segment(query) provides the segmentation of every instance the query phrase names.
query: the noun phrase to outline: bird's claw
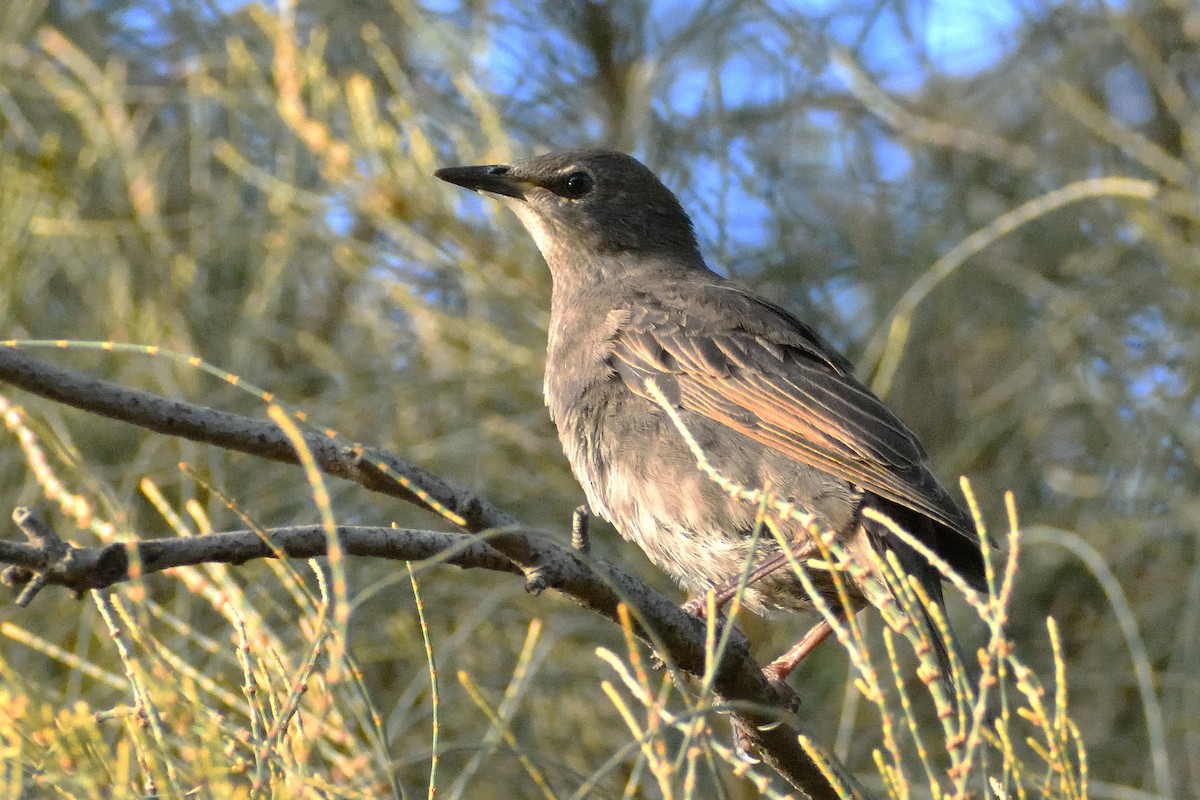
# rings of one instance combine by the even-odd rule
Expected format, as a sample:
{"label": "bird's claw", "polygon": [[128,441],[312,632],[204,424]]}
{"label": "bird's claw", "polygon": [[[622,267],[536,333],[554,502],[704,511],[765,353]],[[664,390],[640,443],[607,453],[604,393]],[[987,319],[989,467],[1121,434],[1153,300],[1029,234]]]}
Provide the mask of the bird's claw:
{"label": "bird's claw", "polygon": [[782,719],[759,728],[762,730],[770,730],[786,721],[787,717],[796,715],[800,711],[801,704],[799,696],[785,680],[773,675],[769,667],[763,670],[764,676],[779,700],[779,704],[784,713]]}
{"label": "bird's claw", "polygon": [[741,726],[735,723],[733,726],[733,742],[735,753],[738,759],[749,764],[754,764],[762,762],[760,758],[753,753],[756,747],[751,736],[747,730]]}
{"label": "bird's claw", "polygon": [[[695,597],[693,597],[684,602],[680,607],[683,612],[700,620],[707,620],[709,616],[709,610],[708,593]],[[723,625],[725,621],[725,616],[722,610],[722,604],[716,603],[716,619],[718,626]]]}
{"label": "bird's claw", "polygon": [[591,514],[590,507],[585,503],[574,509],[572,516],[572,547],[579,552],[586,554],[590,552],[589,522]]}
{"label": "bird's claw", "polygon": [[685,602],[680,607],[682,611],[690,616],[696,617],[704,620],[707,616],[707,605],[704,596],[691,598]]}

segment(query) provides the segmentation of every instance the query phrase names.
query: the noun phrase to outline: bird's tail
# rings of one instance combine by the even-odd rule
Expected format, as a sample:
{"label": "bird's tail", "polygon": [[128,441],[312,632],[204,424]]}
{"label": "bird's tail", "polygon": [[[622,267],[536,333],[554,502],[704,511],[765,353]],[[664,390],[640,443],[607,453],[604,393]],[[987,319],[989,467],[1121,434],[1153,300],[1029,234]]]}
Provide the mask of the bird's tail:
{"label": "bird's tail", "polygon": [[[969,662],[965,658],[961,645],[950,626],[950,622],[945,610],[940,574],[933,568],[926,564],[923,571],[933,574],[917,577],[931,602],[937,605],[942,611],[942,626],[938,625],[924,605],[920,606],[922,617],[934,650],[939,669],[939,677],[954,711],[958,711],[959,692],[955,680],[949,648],[954,647],[954,654],[962,668],[966,669]],[[943,635],[943,628],[949,636],[949,642]]]}
{"label": "bird's tail", "polygon": [[[945,612],[941,574],[926,559],[881,524],[868,520],[862,520],[870,541],[877,554],[883,559],[891,551],[905,574],[915,577],[930,600],[941,611],[942,625],[936,623],[928,609],[918,602],[928,639],[932,644],[939,671],[939,677],[953,711],[957,712],[961,695],[957,686],[949,647],[954,649],[954,655],[963,669],[968,669],[969,662],[965,657],[961,646],[950,627],[949,619]],[[914,535],[920,536],[922,528],[935,524],[920,517],[896,520],[898,524],[905,525],[907,530],[914,531],[907,524],[912,523],[917,529]],[[888,589],[899,603],[898,588],[888,583]],[[943,634],[944,630],[949,636],[949,642]]]}

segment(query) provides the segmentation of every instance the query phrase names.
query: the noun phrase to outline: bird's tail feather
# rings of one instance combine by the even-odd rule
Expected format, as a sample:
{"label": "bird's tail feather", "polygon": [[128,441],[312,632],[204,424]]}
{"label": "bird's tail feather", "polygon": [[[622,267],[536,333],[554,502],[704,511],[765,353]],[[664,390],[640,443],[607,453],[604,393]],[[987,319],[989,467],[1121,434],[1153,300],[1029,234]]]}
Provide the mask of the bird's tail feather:
{"label": "bird's tail feather", "polygon": [[[931,602],[936,604],[942,611],[942,623],[940,627],[926,607],[920,606],[922,617],[937,660],[941,681],[954,711],[958,710],[959,691],[956,685],[949,648],[953,646],[958,662],[965,668],[968,663],[964,656],[961,645],[950,626],[948,616],[944,613],[945,608],[940,577],[934,569],[926,565],[926,570],[933,573],[933,576],[923,575],[919,579]],[[949,635],[949,642],[943,635],[943,628]]]}
{"label": "bird's tail feather", "polygon": [[[868,520],[862,520],[873,548],[880,557],[885,559],[888,552],[893,553],[903,572],[916,578],[930,601],[941,610],[942,624],[936,623],[928,609],[918,602],[927,636],[932,645],[939,670],[941,682],[953,710],[957,713],[960,695],[955,679],[949,647],[955,648],[955,656],[964,669],[968,669],[969,661],[965,658],[961,646],[950,627],[950,622],[946,614],[940,573],[918,553],[881,524]],[[896,519],[897,523],[903,525],[916,536],[921,534],[920,528],[934,524],[924,519],[916,517]],[[898,603],[897,588],[887,582],[889,590]],[[949,642],[943,635],[943,629],[949,636]]]}

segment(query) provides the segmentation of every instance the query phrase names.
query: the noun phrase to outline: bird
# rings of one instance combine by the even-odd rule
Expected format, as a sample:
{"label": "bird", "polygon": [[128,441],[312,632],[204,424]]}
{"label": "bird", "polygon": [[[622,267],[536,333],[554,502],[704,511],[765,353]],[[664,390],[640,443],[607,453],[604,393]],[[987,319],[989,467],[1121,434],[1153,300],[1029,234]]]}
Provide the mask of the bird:
{"label": "bird", "polygon": [[[628,154],[601,148],[551,152],[508,164],[447,167],[433,173],[442,180],[505,202],[532,237],[553,278],[543,396],[568,461],[586,496],[585,510],[607,520],[689,593],[688,612],[703,613],[706,593],[713,592],[719,605],[738,593],[743,606],[762,614],[811,610],[815,603],[789,561],[811,562],[818,551],[815,530],[827,531],[862,569],[846,582],[852,608],[841,608],[829,570],[809,569],[812,582],[838,619],[869,605],[867,580],[882,581],[869,554],[891,554],[943,609],[942,575],[933,565],[878,518],[888,517],[945,562],[975,590],[985,589],[983,553],[972,520],[932,473],[927,452],[912,431],[854,376],[851,363],[808,325],[783,308],[713,271],[702,256],[693,224],[676,195],[645,165]],[[796,644],[763,669],[768,681],[786,698],[788,676],[833,628],[824,616]],[[761,509],[728,487],[762,488],[789,514],[766,512],[778,536],[754,532]],[[954,692],[946,643],[927,612],[922,609],[944,683]],[[711,469],[701,469],[697,450]]]}

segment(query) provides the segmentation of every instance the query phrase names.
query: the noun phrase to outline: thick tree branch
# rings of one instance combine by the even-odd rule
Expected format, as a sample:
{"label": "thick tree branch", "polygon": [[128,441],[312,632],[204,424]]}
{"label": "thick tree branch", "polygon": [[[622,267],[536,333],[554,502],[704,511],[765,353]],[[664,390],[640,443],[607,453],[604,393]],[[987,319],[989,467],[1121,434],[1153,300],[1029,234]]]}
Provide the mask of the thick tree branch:
{"label": "thick tree branch", "polygon": [[[274,461],[293,464],[299,463],[294,446],[282,430],[275,424],[127,388],[90,375],[45,364],[12,347],[0,346],[0,380],[51,400],[160,433],[214,445]],[[391,454],[375,449],[344,445],[322,434],[305,432],[305,442],[322,471],[354,482],[372,491],[403,499],[432,512],[433,507],[375,466],[376,461],[387,464],[389,469],[420,487],[435,502],[464,518],[467,532],[516,525],[516,519],[476,495]]]}
{"label": "thick tree branch", "polygon": [[[371,490],[406,499],[428,510],[431,506],[378,470],[370,461],[382,460],[446,507],[465,517],[468,532],[489,530],[486,537],[418,530],[340,527],[337,533],[346,554],[415,560],[440,556],[460,567],[524,574],[529,591],[553,588],[580,605],[616,622],[621,602],[631,608],[640,636],[677,668],[696,677],[706,673],[706,623],[683,612],[677,605],[639,580],[603,562],[566,549],[547,536],[517,529],[511,516],[474,495],[387,453],[342,447],[324,436],[307,434],[306,441],[322,471],[352,480]],[[0,542],[0,561],[11,565],[4,573],[5,582],[27,586],[20,598],[27,603],[41,586],[54,583],[81,592],[129,579],[131,562],[141,576],[172,567],[210,562],[239,563],[259,557],[314,557],[326,554],[327,536],[319,525],[268,530],[268,542],[254,531],[235,531],[185,539],[156,539],[84,549],[64,544],[39,518],[20,508],[13,515],[31,543]],[[43,364],[0,345],[0,380],[60,402],[150,429],[286,463],[298,463],[292,445],[276,425],[128,389],[86,375]],[[750,655],[745,637],[735,631],[717,666],[712,686],[716,695],[732,707],[734,723],[766,761],[799,790],[816,799],[836,798],[839,793],[799,744],[797,730],[786,724],[771,726],[781,717],[780,700]],[[845,788],[855,796],[863,796],[860,788],[848,781]]]}

